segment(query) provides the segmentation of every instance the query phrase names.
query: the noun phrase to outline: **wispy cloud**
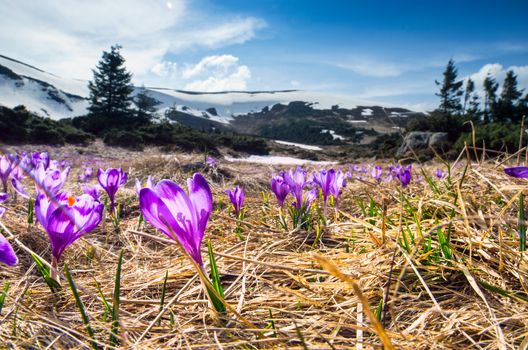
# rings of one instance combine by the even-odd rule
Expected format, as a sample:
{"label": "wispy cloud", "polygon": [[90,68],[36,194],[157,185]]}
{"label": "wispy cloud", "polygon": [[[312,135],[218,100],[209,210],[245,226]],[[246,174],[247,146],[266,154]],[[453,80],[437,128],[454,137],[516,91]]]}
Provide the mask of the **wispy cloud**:
{"label": "wispy cloud", "polygon": [[406,71],[407,67],[404,65],[391,62],[375,61],[377,60],[367,59],[362,58],[360,59],[353,59],[345,63],[339,63],[335,66],[352,71],[356,73],[364,76],[377,77],[395,77],[400,75]]}
{"label": "wispy cloud", "polygon": [[0,23],[0,41],[2,45],[2,54],[10,55],[62,76],[86,79],[91,78],[91,70],[99,59],[102,51],[117,43],[122,44],[128,67],[134,74],[137,80],[156,79],[155,74],[175,69],[164,58],[170,54],[177,54],[187,50],[205,48],[220,48],[235,44],[241,44],[257,36],[257,31],[265,26],[265,22],[258,18],[227,14],[220,19],[213,14],[203,13],[196,9],[191,8],[192,3],[182,0],[115,0],[111,1],[99,0],[81,2],[62,0],[33,1],[3,0],[2,5],[2,19]]}

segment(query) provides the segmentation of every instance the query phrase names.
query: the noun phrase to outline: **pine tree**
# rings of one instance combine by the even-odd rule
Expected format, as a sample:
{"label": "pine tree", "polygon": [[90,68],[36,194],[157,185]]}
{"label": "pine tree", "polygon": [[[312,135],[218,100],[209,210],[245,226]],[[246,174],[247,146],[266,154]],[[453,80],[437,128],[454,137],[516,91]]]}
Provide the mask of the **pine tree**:
{"label": "pine tree", "polygon": [[[133,87],[131,83],[132,74],[127,71],[124,65],[125,60],[120,53],[121,45],[116,45],[111,47],[110,52],[104,51],[101,58],[93,72],[93,80],[89,82],[90,100],[89,112],[88,116],[98,120],[96,129],[108,129],[126,124],[132,112],[131,107]],[[99,132],[102,130],[93,130]]]}
{"label": "pine tree", "polygon": [[453,61],[451,58],[448,63],[446,68],[443,74],[444,78],[442,82],[435,81],[436,85],[440,86],[440,92],[435,95],[440,97],[440,104],[438,109],[442,112],[448,114],[460,114],[462,109],[461,101],[460,100],[463,93],[462,89],[463,81],[457,81],[457,70]]}
{"label": "pine tree", "polygon": [[479,99],[478,95],[475,91],[475,86],[474,81],[470,78],[467,79],[465,90],[464,99],[463,114],[465,114],[473,119],[477,119],[479,115]]}
{"label": "pine tree", "polygon": [[160,101],[150,96],[147,90],[143,86],[139,93],[135,96],[133,101],[137,108],[136,113],[138,119],[143,123],[147,123],[151,121],[156,115],[157,108],[156,107],[162,103]]}
{"label": "pine tree", "polygon": [[498,84],[495,79],[488,74],[485,79],[483,85],[485,94],[484,109],[484,122],[490,122],[494,120],[495,116],[497,100],[497,94]]}
{"label": "pine tree", "polygon": [[497,104],[497,119],[501,121],[509,121],[516,122],[521,120],[520,110],[516,107],[518,107],[518,102],[522,95],[522,89],[520,92],[518,89],[517,77],[511,69],[507,73],[503,83],[501,95],[499,100]]}
{"label": "pine tree", "polygon": [[475,90],[475,86],[473,80],[470,78],[469,77],[466,83],[464,95],[463,112],[463,114],[465,114],[467,110],[468,104]]}

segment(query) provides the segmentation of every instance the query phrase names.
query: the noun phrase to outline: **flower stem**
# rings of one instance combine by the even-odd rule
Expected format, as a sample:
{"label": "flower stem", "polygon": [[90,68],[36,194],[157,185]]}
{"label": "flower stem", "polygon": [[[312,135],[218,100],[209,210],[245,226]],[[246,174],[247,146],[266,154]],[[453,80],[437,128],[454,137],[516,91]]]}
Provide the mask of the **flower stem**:
{"label": "flower stem", "polygon": [[56,281],[58,283],[60,283],[60,279],[58,271],[58,259],[54,256],[53,255],[51,262],[51,270],[50,277]]}

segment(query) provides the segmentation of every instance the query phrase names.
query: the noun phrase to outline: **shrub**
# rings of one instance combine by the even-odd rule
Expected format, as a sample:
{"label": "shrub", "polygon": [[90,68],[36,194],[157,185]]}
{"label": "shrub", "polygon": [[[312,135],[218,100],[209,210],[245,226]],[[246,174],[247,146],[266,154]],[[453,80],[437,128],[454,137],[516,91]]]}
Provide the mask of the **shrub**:
{"label": "shrub", "polygon": [[106,133],[103,138],[103,142],[107,145],[112,146],[117,146],[130,149],[138,150],[142,150],[144,146],[142,137],[140,133],[126,130],[111,129]]}
{"label": "shrub", "polygon": [[[475,134],[476,142],[476,147],[481,147],[485,144],[486,149],[513,152],[519,148],[519,143],[520,125],[517,125],[509,123],[490,123],[487,124],[476,126]],[[463,149],[465,141],[470,146],[473,144],[471,131],[460,135],[455,144],[455,148],[459,151]]]}

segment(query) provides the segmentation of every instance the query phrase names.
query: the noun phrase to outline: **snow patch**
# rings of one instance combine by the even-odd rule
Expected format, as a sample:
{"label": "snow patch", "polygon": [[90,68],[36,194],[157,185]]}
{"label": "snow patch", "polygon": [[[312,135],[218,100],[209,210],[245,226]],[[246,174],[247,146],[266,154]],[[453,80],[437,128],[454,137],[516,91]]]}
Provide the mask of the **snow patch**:
{"label": "snow patch", "polygon": [[274,142],[284,145],[297,147],[303,149],[317,151],[321,151],[322,149],[321,147],[317,146],[303,144],[290,142],[277,140],[274,140]]}
{"label": "snow patch", "polygon": [[352,124],[361,123],[367,123],[367,120],[348,120],[349,123],[354,123]]}
{"label": "snow patch", "polygon": [[335,164],[338,162],[322,161],[313,161],[304,159],[300,159],[291,157],[279,156],[263,156],[251,155],[250,157],[244,158],[235,158],[228,156],[223,157],[230,162],[243,162],[260,164],[275,165],[300,165],[307,164],[326,165],[330,165]]}
{"label": "snow patch", "polygon": [[339,139],[340,140],[344,140],[345,138],[343,136],[336,134],[334,130],[330,130],[325,129],[321,130],[321,133],[329,133],[333,138],[335,140]]}
{"label": "snow patch", "polygon": [[373,110],[369,108],[368,108],[361,110],[361,115],[364,116],[372,116],[373,114]]}

